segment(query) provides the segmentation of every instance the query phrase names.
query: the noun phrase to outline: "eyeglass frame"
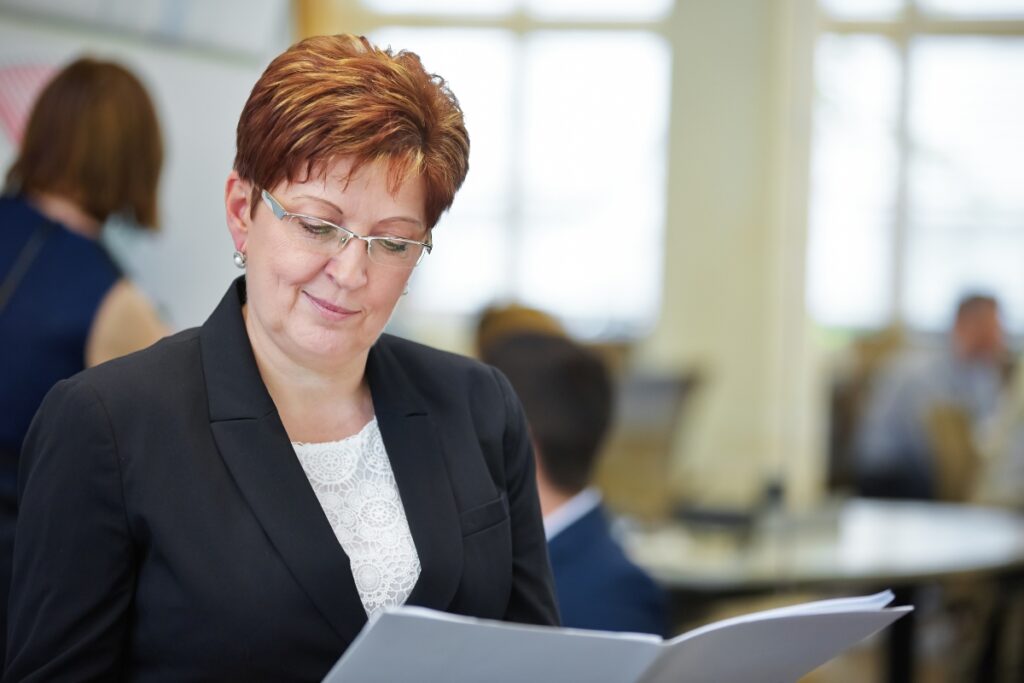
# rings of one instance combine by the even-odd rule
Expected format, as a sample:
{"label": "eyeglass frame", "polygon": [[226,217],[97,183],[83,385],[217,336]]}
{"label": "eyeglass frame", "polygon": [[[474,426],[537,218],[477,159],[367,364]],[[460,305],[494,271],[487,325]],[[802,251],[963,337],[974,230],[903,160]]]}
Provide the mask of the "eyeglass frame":
{"label": "eyeglass frame", "polygon": [[290,218],[313,220],[324,224],[334,229],[339,236],[340,248],[336,251],[340,254],[353,238],[367,242],[367,255],[373,263],[387,267],[398,268],[407,267],[397,265],[393,266],[374,260],[371,254],[374,242],[381,241],[400,242],[424,247],[417,259],[408,269],[414,269],[422,260],[424,255],[432,252],[432,243],[419,241],[395,236],[364,236],[344,227],[320,217],[287,211],[280,202],[265,189],[261,189],[261,197],[276,218],[283,221]]}

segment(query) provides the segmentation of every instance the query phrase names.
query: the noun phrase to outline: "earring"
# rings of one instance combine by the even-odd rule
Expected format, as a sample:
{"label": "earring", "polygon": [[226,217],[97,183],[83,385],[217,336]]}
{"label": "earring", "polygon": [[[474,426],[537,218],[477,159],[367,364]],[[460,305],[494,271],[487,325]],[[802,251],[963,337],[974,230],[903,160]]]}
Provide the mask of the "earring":
{"label": "earring", "polygon": [[402,294],[403,297],[409,293],[409,290],[407,286],[403,291]]}
{"label": "earring", "polygon": [[233,255],[233,261],[236,267],[240,269],[246,269],[247,258],[245,253],[236,250]]}

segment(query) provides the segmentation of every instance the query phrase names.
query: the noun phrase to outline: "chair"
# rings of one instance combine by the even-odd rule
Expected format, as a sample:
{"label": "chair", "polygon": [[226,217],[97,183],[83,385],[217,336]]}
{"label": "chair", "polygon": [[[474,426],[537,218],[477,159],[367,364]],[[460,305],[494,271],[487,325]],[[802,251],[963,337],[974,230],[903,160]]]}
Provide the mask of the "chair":
{"label": "chair", "polygon": [[976,482],[981,471],[982,461],[973,438],[970,416],[959,406],[942,404],[933,406],[925,417],[926,426],[930,447],[935,456],[934,469],[935,499],[948,502],[966,502],[974,492]]}
{"label": "chair", "polygon": [[854,446],[856,436],[873,383],[878,372],[897,353],[906,347],[906,333],[898,326],[893,326],[857,339],[852,343],[845,363],[834,373],[830,387],[827,478],[827,489],[831,492],[850,492],[857,488]]}
{"label": "chair", "polygon": [[646,519],[664,518],[670,514],[674,501],[670,481],[673,448],[685,421],[688,410],[703,380],[700,371],[693,369],[682,372],[666,374],[627,371],[620,378],[617,385],[615,420],[595,475],[595,481],[609,507],[619,513]]}

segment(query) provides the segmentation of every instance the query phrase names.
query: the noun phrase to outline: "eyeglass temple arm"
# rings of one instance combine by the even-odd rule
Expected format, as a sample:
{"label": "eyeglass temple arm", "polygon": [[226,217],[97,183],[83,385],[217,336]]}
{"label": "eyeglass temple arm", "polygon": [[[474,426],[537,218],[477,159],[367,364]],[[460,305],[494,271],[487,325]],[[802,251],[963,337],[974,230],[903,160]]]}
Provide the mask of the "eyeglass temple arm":
{"label": "eyeglass temple arm", "polygon": [[267,190],[263,189],[261,193],[262,198],[277,219],[283,219],[287,213],[281,205],[271,196]]}

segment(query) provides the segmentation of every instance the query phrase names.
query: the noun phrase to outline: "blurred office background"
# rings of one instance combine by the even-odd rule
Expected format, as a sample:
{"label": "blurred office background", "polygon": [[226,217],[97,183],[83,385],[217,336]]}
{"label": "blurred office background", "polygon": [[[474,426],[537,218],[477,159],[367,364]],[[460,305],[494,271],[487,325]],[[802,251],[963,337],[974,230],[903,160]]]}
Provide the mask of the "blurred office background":
{"label": "blurred office background", "polygon": [[8,166],[29,101],[52,68],[84,50],[123,61],[140,74],[154,95],[167,133],[167,164],[162,186],[163,232],[153,239],[124,233],[112,245],[175,329],[200,324],[236,273],[223,217],[223,184],[234,154],[234,125],[249,89],[270,58],[300,36],[346,30],[419,53],[428,68],[444,76],[463,105],[473,144],[469,179],[434,234],[435,250],[419,269],[390,329],[427,343],[471,354],[476,316],[486,304],[515,301],[553,313],[575,335],[605,349],[623,376],[644,378],[633,390],[641,402],[623,410],[649,443],[619,449],[636,461],[611,460],[603,481],[626,511],[655,514],[683,508],[744,509],[774,502],[794,510],[811,509],[846,484],[842,475],[847,397],[840,393],[888,342],[940,346],[957,299],[967,289],[995,293],[1014,350],[1024,327],[1024,0],[89,0],[0,0],[0,166]]}

